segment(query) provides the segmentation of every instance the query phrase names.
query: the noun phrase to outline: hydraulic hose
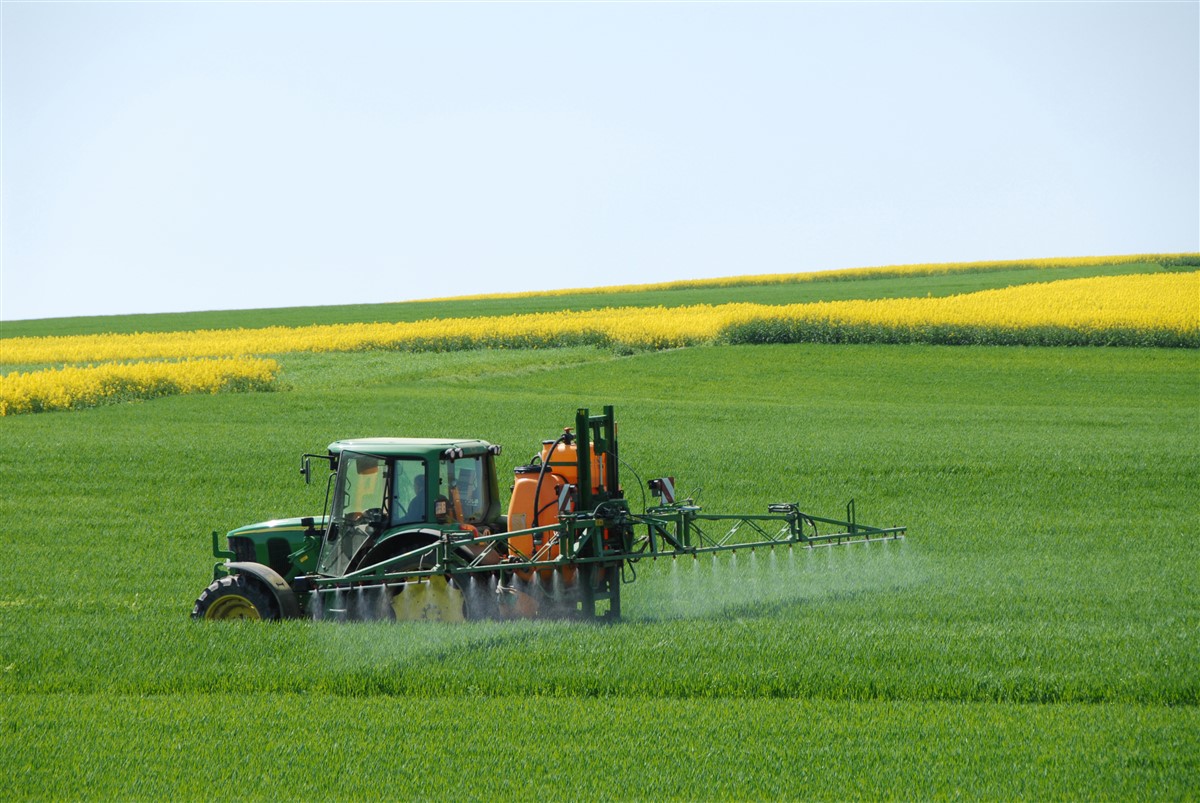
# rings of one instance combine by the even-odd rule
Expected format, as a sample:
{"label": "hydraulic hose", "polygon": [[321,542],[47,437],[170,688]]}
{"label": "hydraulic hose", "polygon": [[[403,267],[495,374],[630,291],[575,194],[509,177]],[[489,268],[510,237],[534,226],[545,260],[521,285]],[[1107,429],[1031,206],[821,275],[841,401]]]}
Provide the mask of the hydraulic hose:
{"label": "hydraulic hose", "polygon": [[[539,526],[539,517],[542,510],[549,506],[549,503],[541,508],[538,508],[538,502],[543,481],[549,461],[543,458],[535,487],[534,500],[534,510],[533,527]],[[558,445],[572,437],[569,428],[554,441],[548,452],[547,458],[553,455]]]}
{"label": "hydraulic hose", "polygon": [[[618,457],[617,462],[622,465],[632,473],[637,480],[638,486],[641,492],[642,502],[642,509],[644,513],[646,509],[646,489],[641,477],[631,465]],[[610,459],[614,457],[613,453],[606,451],[604,454]]]}

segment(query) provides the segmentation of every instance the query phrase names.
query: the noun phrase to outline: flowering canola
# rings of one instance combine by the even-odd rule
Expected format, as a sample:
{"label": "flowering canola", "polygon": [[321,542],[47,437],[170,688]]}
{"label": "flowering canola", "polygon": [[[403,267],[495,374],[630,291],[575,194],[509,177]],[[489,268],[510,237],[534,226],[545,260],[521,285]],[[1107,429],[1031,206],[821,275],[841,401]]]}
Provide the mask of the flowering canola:
{"label": "flowering canola", "polygon": [[805,340],[881,342],[924,342],[1050,345],[1123,345],[1200,346],[1200,272],[1086,278],[1024,285],[947,297],[828,302],[780,307],[736,325],[727,334],[732,341]]}
{"label": "flowering canola", "polygon": [[473,348],[537,348],[589,344],[647,348],[664,348],[720,342],[806,341],[1019,343],[1200,346],[1200,272],[1097,277],[1031,284],[946,297],[841,301],[775,306],[745,303],[644,308],[633,307],[404,322],[32,338],[0,339],[1,361],[8,364],[40,364],[213,357],[380,349],[449,351]]}
{"label": "flowering canola", "polygon": [[125,364],[113,363],[91,366],[73,366],[0,376],[0,416],[22,413],[86,408],[113,401],[151,398],[189,393],[214,393],[225,391],[263,390],[271,387],[280,367],[274,360],[250,358],[212,359]]}

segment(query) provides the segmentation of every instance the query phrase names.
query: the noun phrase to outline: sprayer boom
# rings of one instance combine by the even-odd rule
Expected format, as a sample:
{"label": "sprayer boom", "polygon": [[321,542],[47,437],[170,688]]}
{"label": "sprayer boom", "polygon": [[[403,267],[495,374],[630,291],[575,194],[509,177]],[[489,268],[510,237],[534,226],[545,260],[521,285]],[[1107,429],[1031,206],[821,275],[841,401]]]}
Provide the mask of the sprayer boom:
{"label": "sprayer boom", "polygon": [[652,508],[634,518],[646,526],[647,533],[639,541],[641,554],[658,555],[696,554],[780,546],[818,547],[852,542],[902,538],[907,530],[903,527],[882,528],[856,524],[854,500],[848,503],[846,520],[829,519],[802,512],[797,504],[772,504],[765,515],[704,514],[699,507],[690,505],[675,505]]}

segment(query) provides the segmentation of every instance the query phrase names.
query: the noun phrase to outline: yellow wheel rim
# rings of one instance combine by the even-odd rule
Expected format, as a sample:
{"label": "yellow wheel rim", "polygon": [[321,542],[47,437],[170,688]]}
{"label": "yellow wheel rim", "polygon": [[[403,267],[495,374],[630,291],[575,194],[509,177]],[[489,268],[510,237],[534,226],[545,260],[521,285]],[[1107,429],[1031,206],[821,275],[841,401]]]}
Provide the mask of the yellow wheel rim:
{"label": "yellow wheel rim", "polygon": [[434,576],[425,581],[416,581],[404,584],[401,592],[394,597],[392,605],[397,619],[403,621],[412,621],[421,620],[447,622],[464,622],[463,604],[464,600],[461,592],[448,584],[443,576]]}
{"label": "yellow wheel rim", "polygon": [[205,619],[213,620],[222,619],[241,619],[260,620],[261,616],[258,610],[249,599],[239,595],[225,595],[213,602],[206,612]]}

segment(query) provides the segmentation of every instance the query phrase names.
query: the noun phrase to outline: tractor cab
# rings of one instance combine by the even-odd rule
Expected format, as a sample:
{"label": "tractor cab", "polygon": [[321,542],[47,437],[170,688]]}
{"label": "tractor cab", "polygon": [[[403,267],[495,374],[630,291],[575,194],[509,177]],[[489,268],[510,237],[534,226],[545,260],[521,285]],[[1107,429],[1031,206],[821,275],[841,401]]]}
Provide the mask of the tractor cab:
{"label": "tractor cab", "polygon": [[321,543],[315,571],[318,575],[337,577],[429,544],[443,532],[470,528],[495,532],[503,529],[494,460],[501,448],[480,440],[451,440],[379,438],[335,442],[329,446],[329,460],[335,472],[331,497],[332,507]]}

